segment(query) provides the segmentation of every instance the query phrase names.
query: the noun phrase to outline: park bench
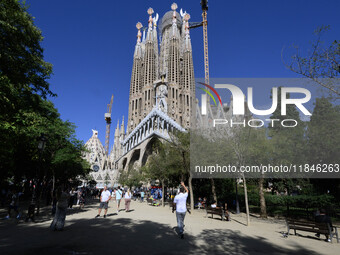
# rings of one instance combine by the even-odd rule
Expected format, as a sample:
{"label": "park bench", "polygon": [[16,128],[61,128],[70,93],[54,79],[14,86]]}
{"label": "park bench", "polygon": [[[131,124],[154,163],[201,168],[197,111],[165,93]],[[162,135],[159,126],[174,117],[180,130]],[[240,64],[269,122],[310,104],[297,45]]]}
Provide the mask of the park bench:
{"label": "park bench", "polygon": [[213,208],[209,206],[209,207],[206,208],[206,217],[208,217],[208,214],[211,214],[212,219],[213,217],[213,215],[217,215],[221,216],[221,220],[224,221],[225,219],[225,212],[223,208],[222,207],[220,208]]}
{"label": "park bench", "polygon": [[287,231],[287,235],[286,233],[285,237],[288,237],[290,230],[293,229],[294,231],[294,235],[296,235],[296,231],[298,230],[326,235],[328,235],[331,241],[331,243],[334,235],[335,233],[337,241],[339,243],[338,233],[337,231],[337,227],[333,226],[334,231],[332,231],[332,229],[329,224],[330,223],[321,223],[313,222],[302,220],[290,219],[286,219]]}

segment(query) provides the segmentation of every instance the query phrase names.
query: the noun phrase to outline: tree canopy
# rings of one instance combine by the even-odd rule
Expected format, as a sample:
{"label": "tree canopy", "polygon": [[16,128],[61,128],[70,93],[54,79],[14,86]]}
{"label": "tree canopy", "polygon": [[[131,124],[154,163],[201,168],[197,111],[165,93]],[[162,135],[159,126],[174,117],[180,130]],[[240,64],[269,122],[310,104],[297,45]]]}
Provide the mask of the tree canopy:
{"label": "tree canopy", "polygon": [[[0,4],[0,139],[2,143],[0,150],[0,177],[2,181],[10,178],[14,183],[35,178],[48,180],[53,176],[58,179],[66,181],[79,175],[85,175],[90,169],[81,156],[84,151],[83,143],[75,138],[75,125],[68,121],[62,120],[58,111],[48,97],[56,96],[50,89],[48,80],[52,73],[52,65],[44,60],[43,50],[41,43],[43,39],[42,32],[34,24],[34,19],[27,11],[27,7],[23,2],[16,0],[2,0]],[[41,151],[38,149],[39,139],[43,135],[47,138],[45,150]]]}

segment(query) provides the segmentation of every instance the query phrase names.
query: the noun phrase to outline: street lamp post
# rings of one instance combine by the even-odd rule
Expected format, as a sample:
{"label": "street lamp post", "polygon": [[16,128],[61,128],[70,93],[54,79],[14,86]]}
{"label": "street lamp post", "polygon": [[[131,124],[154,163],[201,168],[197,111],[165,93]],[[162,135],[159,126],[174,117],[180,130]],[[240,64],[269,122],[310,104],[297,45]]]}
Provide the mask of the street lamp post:
{"label": "street lamp post", "polygon": [[[32,197],[31,202],[28,209],[28,213],[26,218],[26,222],[30,220],[34,222],[35,212],[36,203],[36,199],[37,177],[37,173],[33,180],[32,185],[33,190],[32,191]],[[41,155],[43,151],[45,148],[46,142],[47,140],[43,132],[39,138],[38,146],[39,154],[39,165],[41,165]],[[38,209],[37,214],[39,214],[39,210]]]}

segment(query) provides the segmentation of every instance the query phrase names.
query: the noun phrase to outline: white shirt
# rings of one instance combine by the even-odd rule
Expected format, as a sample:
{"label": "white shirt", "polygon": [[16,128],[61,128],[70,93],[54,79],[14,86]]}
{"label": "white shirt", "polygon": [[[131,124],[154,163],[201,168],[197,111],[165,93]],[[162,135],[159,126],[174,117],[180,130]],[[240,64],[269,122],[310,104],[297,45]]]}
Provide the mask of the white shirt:
{"label": "white shirt", "polygon": [[186,202],[188,195],[187,191],[186,193],[181,193],[175,196],[174,201],[175,204],[176,202],[176,212],[183,213],[187,211],[186,204]]}
{"label": "white shirt", "polygon": [[101,202],[107,202],[109,199],[111,195],[110,191],[108,190],[104,191],[102,191],[101,196]]}
{"label": "white shirt", "polygon": [[131,199],[131,192],[129,196],[128,192],[126,192],[124,196],[125,199]]}

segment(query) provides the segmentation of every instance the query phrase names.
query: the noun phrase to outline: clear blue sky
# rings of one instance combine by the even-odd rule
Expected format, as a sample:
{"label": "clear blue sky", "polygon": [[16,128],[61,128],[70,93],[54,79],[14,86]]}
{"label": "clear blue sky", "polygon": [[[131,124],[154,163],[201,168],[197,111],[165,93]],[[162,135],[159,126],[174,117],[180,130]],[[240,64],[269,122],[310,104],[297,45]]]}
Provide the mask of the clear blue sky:
{"label": "clear blue sky", "polygon": [[[137,31],[135,25],[139,21],[146,26],[148,18],[147,9],[151,6],[161,17],[170,7],[173,1],[161,0],[137,0],[133,1],[103,0],[99,1],[81,0],[44,0],[27,0],[29,11],[35,18],[35,24],[42,30],[44,38],[43,44],[45,60],[53,64],[53,75],[50,81],[52,91],[59,95],[52,99],[61,114],[62,119],[75,123],[77,127],[77,137],[85,142],[92,136],[91,129],[97,129],[103,146],[105,142],[105,127],[104,114],[113,92],[114,96],[110,148],[112,144],[114,131],[118,119],[127,118],[129,91],[132,63]],[[296,44],[306,49],[313,38],[314,29],[322,25],[330,25],[331,29],[323,36],[326,43],[340,38],[339,0],[287,0],[283,1],[267,0],[233,0],[209,0],[208,21],[210,77],[297,77],[285,68],[281,60],[281,48]],[[195,77],[204,77],[202,28],[191,30]],[[201,21],[201,13],[200,0],[187,0],[175,2],[192,16],[190,21]]]}

